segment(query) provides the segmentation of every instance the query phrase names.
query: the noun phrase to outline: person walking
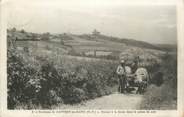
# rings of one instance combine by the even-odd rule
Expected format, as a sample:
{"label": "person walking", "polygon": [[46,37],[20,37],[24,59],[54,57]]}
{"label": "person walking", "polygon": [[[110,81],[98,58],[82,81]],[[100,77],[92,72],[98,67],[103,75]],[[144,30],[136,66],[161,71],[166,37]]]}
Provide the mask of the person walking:
{"label": "person walking", "polygon": [[118,91],[121,93],[125,93],[125,90],[127,86],[125,85],[127,85],[126,76],[125,62],[124,60],[121,60],[120,65],[118,65],[116,72],[118,76],[119,80],[119,86]]}

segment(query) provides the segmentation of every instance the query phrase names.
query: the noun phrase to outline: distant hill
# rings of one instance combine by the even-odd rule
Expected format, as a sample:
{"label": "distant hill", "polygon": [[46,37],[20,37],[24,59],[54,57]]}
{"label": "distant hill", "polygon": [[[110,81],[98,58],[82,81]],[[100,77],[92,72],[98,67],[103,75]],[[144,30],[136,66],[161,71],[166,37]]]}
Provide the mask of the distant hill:
{"label": "distant hill", "polygon": [[154,49],[161,50],[161,48],[146,42],[142,41],[140,41],[132,39],[121,38],[111,37],[103,35],[99,35],[99,37],[105,39],[110,40],[116,42],[123,43],[127,45],[128,47],[128,45],[138,47],[150,49]]}
{"label": "distant hill", "polygon": [[120,38],[110,36],[102,35],[101,34],[97,36],[96,35],[96,39],[92,38],[93,36],[90,34],[82,34],[84,35],[79,35],[77,36],[84,39],[93,40],[91,39],[97,40],[101,39],[110,41],[120,43],[122,43],[128,46],[140,47],[141,48],[152,49],[164,51],[176,51],[177,49],[177,45],[175,44],[153,44],[143,41],[139,41],[134,39]]}
{"label": "distant hill", "polygon": [[[107,41],[109,42],[125,44],[127,46],[131,46],[143,48],[149,49],[153,49],[167,51],[171,51],[176,49],[176,45],[162,44],[151,44],[147,42],[135,40],[135,39],[120,38],[109,36],[104,35],[100,34],[95,36],[95,38],[94,39],[94,35],[90,34],[86,34],[78,35],[68,34],[64,33],[62,36],[62,34],[54,35],[51,34],[47,36],[50,36],[50,39],[51,41],[54,36],[55,38],[53,39],[58,40],[56,39],[61,40],[61,39],[64,40],[67,44],[70,40],[70,42],[78,43],[79,45],[83,43],[85,41],[87,44],[89,40],[91,42],[89,43],[96,42]],[[19,40],[38,40],[42,38],[44,38],[45,35],[43,34],[36,34],[28,32],[14,31],[16,32],[8,31],[8,37],[15,37]],[[70,45],[69,43],[68,45]]]}
{"label": "distant hill", "polygon": [[155,46],[160,48],[165,51],[177,51],[177,45],[175,44],[155,44]]}
{"label": "distant hill", "polygon": [[[39,54],[52,53],[70,55],[74,56],[78,56],[94,58],[101,58],[119,60],[119,58],[124,58],[129,60],[133,60],[135,57],[139,56],[140,59],[145,63],[150,63],[150,61],[156,60],[157,62],[160,61],[160,57],[164,54],[169,51],[176,53],[177,52],[173,51],[176,47],[176,46],[164,44],[151,44],[147,42],[140,41],[132,39],[120,38],[98,34],[85,34],[79,35],[63,33],[64,34],[53,34],[47,33],[39,34],[26,32],[14,31],[8,31],[8,40],[16,39],[16,43],[17,47],[21,50],[21,47],[29,47],[31,51],[35,54]],[[38,40],[34,43],[33,40]]]}

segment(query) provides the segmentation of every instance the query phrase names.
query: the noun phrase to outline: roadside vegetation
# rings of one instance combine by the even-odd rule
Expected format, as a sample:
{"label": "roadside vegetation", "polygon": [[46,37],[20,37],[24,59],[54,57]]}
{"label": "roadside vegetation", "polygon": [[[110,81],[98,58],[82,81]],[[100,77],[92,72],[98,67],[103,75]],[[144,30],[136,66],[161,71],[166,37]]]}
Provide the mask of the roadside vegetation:
{"label": "roadside vegetation", "polygon": [[140,107],[142,109],[149,109],[147,110],[153,109],[160,110],[158,109],[164,110],[173,109],[177,109],[177,60],[176,56],[170,55],[171,54],[166,54],[162,57],[163,61],[160,65],[156,67],[154,72],[152,72],[152,78],[149,86],[145,94],[144,94],[142,103]]}
{"label": "roadside vegetation", "polygon": [[117,80],[115,72],[116,63],[111,62],[97,61],[86,61],[66,60],[52,56],[53,57],[46,56],[48,57],[36,56],[30,56],[25,53],[19,53],[13,49],[9,49],[8,52],[8,109],[22,108],[26,109],[41,108],[49,108],[53,105],[62,104],[72,104],[79,103],[84,100],[93,99],[100,96],[111,94],[113,87],[117,84]]}

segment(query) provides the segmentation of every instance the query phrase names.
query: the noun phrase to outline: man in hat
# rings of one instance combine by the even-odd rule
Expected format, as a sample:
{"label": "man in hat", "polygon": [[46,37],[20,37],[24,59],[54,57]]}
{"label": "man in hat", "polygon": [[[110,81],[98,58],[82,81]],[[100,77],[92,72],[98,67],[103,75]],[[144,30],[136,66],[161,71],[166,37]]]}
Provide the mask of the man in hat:
{"label": "man in hat", "polygon": [[125,91],[127,82],[126,81],[126,75],[125,62],[124,60],[121,60],[120,65],[118,65],[116,72],[118,74],[119,82],[119,88],[118,88],[120,93],[124,93]]}

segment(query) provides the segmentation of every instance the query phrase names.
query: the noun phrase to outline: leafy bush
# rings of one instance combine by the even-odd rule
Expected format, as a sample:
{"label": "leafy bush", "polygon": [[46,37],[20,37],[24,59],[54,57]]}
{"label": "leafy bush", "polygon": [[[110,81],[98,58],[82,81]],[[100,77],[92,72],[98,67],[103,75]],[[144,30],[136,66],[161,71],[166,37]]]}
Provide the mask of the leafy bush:
{"label": "leafy bush", "polygon": [[[8,85],[7,83],[8,89],[8,106],[9,108],[13,108],[15,104],[21,102],[25,102],[25,103],[31,98],[33,98],[34,94],[35,94],[34,91],[35,90],[37,89],[33,89],[37,86],[35,83],[35,87],[32,87],[31,85],[31,81],[29,80],[33,79],[34,81],[34,76],[36,72],[36,70],[28,65],[22,62],[23,58],[15,51],[12,52],[8,51],[8,62],[7,60],[8,66],[7,65],[8,69],[7,71],[8,75]],[[29,88],[29,92],[28,90]]]}
{"label": "leafy bush", "polygon": [[[159,69],[157,69],[157,72],[155,76],[153,76],[152,81],[151,83],[156,85],[150,85],[148,88],[146,93],[145,94],[140,108],[143,109],[176,109],[177,105],[177,68],[177,62],[175,57],[168,54],[166,54],[163,58],[164,62],[161,64]],[[160,83],[162,82],[163,84]],[[163,80],[162,78],[163,76]],[[162,79],[159,79],[160,78]]]}
{"label": "leafy bush", "polygon": [[141,109],[147,109],[152,110],[157,109],[157,110],[161,109],[165,110],[163,109],[176,109],[176,93],[174,89],[169,86],[172,83],[170,82],[169,84],[165,83],[159,87],[155,85],[150,85],[147,90],[147,91],[144,96],[144,98],[141,105]]}
{"label": "leafy bush", "polygon": [[9,50],[8,53],[8,109],[20,108],[24,108],[28,109],[35,108],[50,108],[51,106],[64,103],[69,104],[73,104],[78,103],[85,100],[105,95],[112,93],[111,92],[110,88],[114,87],[117,83],[117,79],[115,75],[115,71],[116,63],[113,63],[101,61],[89,61],[67,60],[62,58],[58,58],[54,56],[50,57],[33,57],[29,55],[20,53],[14,50]]}

